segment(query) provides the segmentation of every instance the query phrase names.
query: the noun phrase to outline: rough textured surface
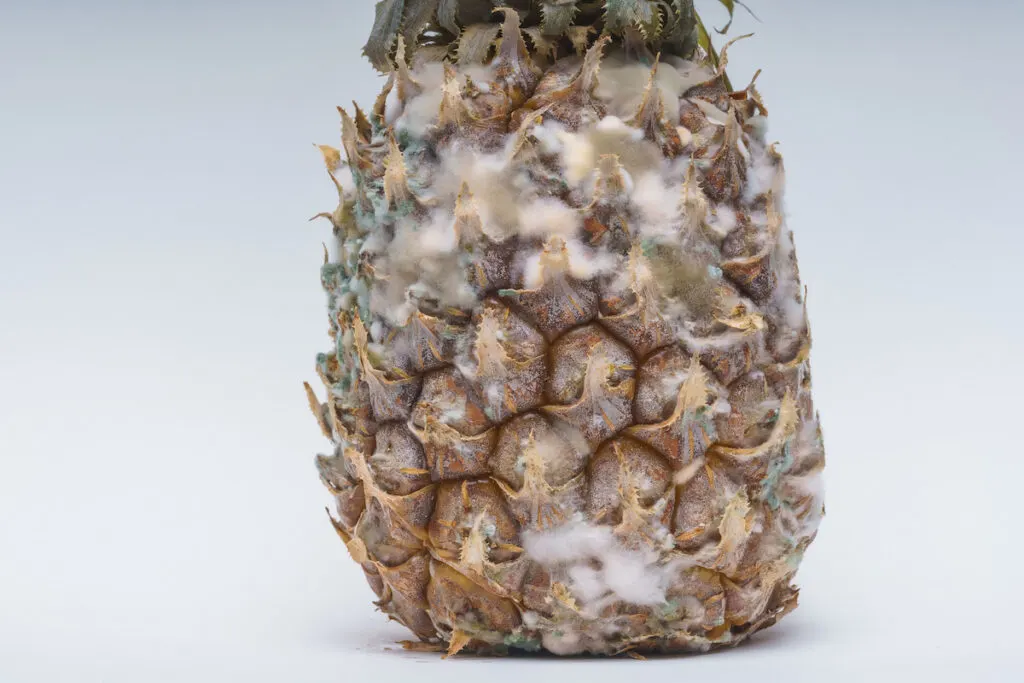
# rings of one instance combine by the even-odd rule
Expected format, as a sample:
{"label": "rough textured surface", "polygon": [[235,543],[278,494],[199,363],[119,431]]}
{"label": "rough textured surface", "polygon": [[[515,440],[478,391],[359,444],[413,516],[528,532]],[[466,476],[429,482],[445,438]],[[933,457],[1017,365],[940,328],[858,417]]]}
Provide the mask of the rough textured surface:
{"label": "rough textured surface", "polygon": [[334,346],[317,360],[326,402],[306,385],[312,408],[335,452],[318,458],[321,477],[337,501],[332,523],[378,596],[380,608],[425,641],[453,652],[543,648],[558,654],[705,650],[739,642],[795,607],[797,592],[790,582],[823,514],[820,480],[825,455],[810,392],[809,333],[791,236],[782,219],[782,160],[764,138],[766,112],[754,88],[731,93],[711,67],[674,58],[642,67],[605,40],[539,70],[525,49],[512,11],[499,47],[487,66],[458,67],[429,61],[411,69],[401,56],[372,115],[342,113],[342,149],[321,148],[341,201],[329,218],[336,238],[322,268]]}
{"label": "rough textured surface", "polygon": [[[379,0],[376,4],[376,17],[372,32],[364,48],[364,54],[381,71],[387,72],[397,39],[401,37],[406,45],[435,60],[450,56],[463,64],[486,60],[500,29],[493,21],[494,8],[508,8],[516,12],[531,49],[542,58],[556,54],[560,47],[585,44],[591,36],[606,32],[627,45],[632,52],[652,57],[656,53],[688,56],[699,44],[707,40],[707,32],[694,9],[693,0]],[[720,0],[732,16],[736,2]]]}

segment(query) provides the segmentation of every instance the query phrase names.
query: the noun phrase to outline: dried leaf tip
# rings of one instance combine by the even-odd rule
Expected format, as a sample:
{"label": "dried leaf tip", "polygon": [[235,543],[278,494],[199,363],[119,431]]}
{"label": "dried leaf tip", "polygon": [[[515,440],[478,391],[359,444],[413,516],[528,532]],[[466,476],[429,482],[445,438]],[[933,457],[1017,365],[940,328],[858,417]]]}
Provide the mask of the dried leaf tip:
{"label": "dried leaf tip", "polygon": [[528,437],[526,446],[523,450],[523,489],[537,493],[544,492],[550,493],[546,477],[546,465],[541,448],[537,441],[535,432],[531,430]]}
{"label": "dried leaf tip", "polygon": [[702,219],[706,214],[708,206],[707,200],[702,189],[697,169],[695,160],[691,159],[683,183],[680,200],[680,208],[687,213],[699,213]]}
{"label": "dried leaf tip", "polygon": [[691,359],[686,380],[682,384],[678,398],[678,403],[686,411],[695,411],[706,403],[709,390],[708,377],[706,372],[698,357],[694,355]]}
{"label": "dried leaf tip", "polygon": [[342,142],[349,164],[353,169],[362,170],[366,168],[368,162],[362,155],[359,148],[361,142],[358,127],[356,123],[343,107],[338,106],[338,110],[342,120]]}
{"label": "dried leaf tip", "polygon": [[357,103],[353,100],[353,105],[355,113],[355,122],[359,136],[362,141],[367,143],[371,140],[373,133],[372,126],[366,115]]}
{"label": "dried leaf tip", "polygon": [[535,85],[541,73],[539,68],[532,61],[520,24],[520,15],[516,10],[509,7],[498,7],[494,11],[504,14],[504,20],[501,27],[502,37],[494,62],[497,76],[507,80],[511,77],[516,77],[525,83],[530,82],[529,91]]}
{"label": "dried leaf tip", "polygon": [[378,125],[384,126],[387,125],[386,116],[387,118],[388,100],[395,84],[395,73],[390,73],[386,82],[376,99],[373,108],[373,116]]}
{"label": "dried leaf tip", "polygon": [[587,52],[590,35],[595,31],[594,27],[590,25],[583,25],[581,26],[572,26],[566,30],[566,34],[569,38],[575,52],[579,56],[583,56]]}
{"label": "dried leaf tip", "polygon": [[768,115],[768,110],[765,104],[762,96],[756,86],[756,82],[761,73],[760,68],[752,77],[751,81],[746,90],[749,98],[761,115],[767,117]]}
{"label": "dried leaf tip", "polygon": [[454,229],[457,241],[464,247],[469,247],[477,242],[484,234],[482,221],[468,183],[463,182],[455,203],[454,216]]}
{"label": "dried leaf tip", "polygon": [[475,518],[469,531],[462,539],[458,561],[461,568],[482,575],[487,557],[487,545],[483,530],[484,516],[480,512]]}
{"label": "dried leaf tip", "polygon": [[533,45],[533,58],[538,66],[543,66],[557,59],[558,49],[558,37],[552,37],[546,36],[540,26],[531,26],[522,29],[524,34],[529,37]]}
{"label": "dried leaf tip", "polygon": [[333,439],[333,434],[331,428],[326,419],[323,408],[314,390],[308,382],[303,382],[308,403],[311,411],[316,419],[321,430],[324,436],[329,439]]}
{"label": "dried leaf tip", "polygon": [[370,560],[365,544],[357,535],[352,535],[347,532],[339,521],[335,519],[331,513],[330,509],[325,509],[329,519],[337,534],[340,537],[354,561],[359,564],[364,564]]}
{"label": "dried leaf tip", "polygon": [[471,642],[472,638],[469,634],[456,628],[452,633],[447,652],[443,655],[443,659],[449,658],[459,653]]}
{"label": "dried leaf tip", "polygon": [[508,157],[510,161],[515,159],[526,145],[533,127],[542,123],[547,112],[553,108],[554,103],[549,103],[540,109],[526,114],[522,119],[518,127],[515,135],[511,143],[508,148]]}
{"label": "dried leaf tip", "polygon": [[567,244],[561,236],[553,235],[544,243],[539,261],[539,268],[540,282],[545,283],[566,276],[570,270],[569,254]]}
{"label": "dried leaf tip", "polygon": [[335,172],[341,164],[340,150],[328,145],[315,145],[320,151],[323,157],[328,172]]}
{"label": "dried leaf tip", "polygon": [[622,457],[619,449],[621,476],[618,487],[621,504],[622,521],[616,526],[616,531],[620,534],[642,538],[645,534],[643,530],[651,513],[644,507],[640,499],[640,491],[634,479],[633,471],[626,459]]}
{"label": "dried leaf tip", "polygon": [[752,37],[754,34],[751,33],[738,36],[730,40],[722,46],[720,53],[717,57],[716,69],[714,75],[710,78],[700,85],[708,85],[713,84],[720,79],[725,79],[728,62],[728,51],[731,46],[739,41]]}
{"label": "dried leaf tip", "polygon": [[653,309],[654,314],[657,315],[657,304],[659,297],[659,288],[649,261],[645,255],[642,244],[638,241],[632,245],[629,252],[627,265],[630,289],[637,298],[637,304],[646,323],[649,312]]}
{"label": "dried leaf tip", "polygon": [[579,608],[578,604],[567,586],[560,582],[554,582],[551,586],[552,597],[563,606],[574,612],[578,612]]}
{"label": "dried leaf tip", "polygon": [[[644,92],[643,101],[645,102],[649,100],[653,92],[658,92],[658,98],[660,101],[660,92],[656,86],[656,80],[660,64],[661,57],[660,52],[654,59],[650,70]],[[643,108],[643,103],[641,106],[641,111]]]}
{"label": "dried leaf tip", "polygon": [[595,186],[595,200],[609,200],[629,192],[629,181],[626,170],[621,163],[619,155],[613,154],[603,154],[599,159],[597,170],[597,182]]}
{"label": "dried leaf tip", "polygon": [[473,115],[467,107],[458,80],[458,74],[455,68],[449,63],[444,64],[444,78],[442,86],[442,97],[437,124],[442,128],[449,126],[462,126]]}
{"label": "dried leaf tip", "polygon": [[629,119],[628,124],[643,131],[646,139],[656,144],[668,158],[673,158],[681,154],[684,146],[677,128],[669,123],[665,114],[663,94],[656,80],[660,61],[660,54],[655,57],[641,101],[636,113]]}
{"label": "dried leaf tip", "polygon": [[607,34],[600,37],[586,53],[583,64],[578,75],[574,81],[575,88],[584,92],[591,93],[597,87],[597,78],[600,70],[600,66],[604,53],[604,49],[611,41],[611,37]]}
{"label": "dried leaf tip", "polygon": [[397,90],[396,94],[400,103],[404,106],[407,102],[421,93],[423,88],[413,77],[406,59],[406,49],[404,37],[398,36],[398,47],[396,53],[393,70],[395,75],[395,83]]}
{"label": "dried leaf tip", "polygon": [[475,237],[477,232],[481,229],[481,220],[473,194],[467,181],[463,181],[455,200],[454,213],[457,233],[461,236],[470,237]]}
{"label": "dried leaf tip", "polygon": [[383,186],[384,190],[385,202],[389,208],[394,208],[401,202],[411,198],[411,193],[408,187],[407,171],[403,154],[392,132],[389,136],[389,151],[384,163],[385,169]]}
{"label": "dried leaf tip", "polygon": [[473,352],[477,362],[477,374],[492,379],[503,379],[508,376],[511,359],[501,342],[502,328],[494,310],[485,310],[477,327]]}

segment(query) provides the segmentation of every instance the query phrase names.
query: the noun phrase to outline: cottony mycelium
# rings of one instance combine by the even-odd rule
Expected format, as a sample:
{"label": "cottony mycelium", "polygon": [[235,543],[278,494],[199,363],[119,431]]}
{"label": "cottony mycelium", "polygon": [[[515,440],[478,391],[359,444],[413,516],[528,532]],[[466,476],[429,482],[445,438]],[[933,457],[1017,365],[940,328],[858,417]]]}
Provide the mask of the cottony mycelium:
{"label": "cottony mycelium", "polygon": [[605,654],[702,651],[736,644],[780,619],[798,604],[792,579],[822,517],[823,442],[811,397],[810,337],[792,238],[783,216],[783,164],[765,135],[767,110],[753,83],[737,90],[725,75],[728,44],[716,53],[690,0],[520,0],[496,9],[489,0],[383,0],[365,54],[388,78],[373,108],[341,111],[341,147],[320,146],[340,204],[327,214],[334,234],[320,274],[328,297],[331,346],[316,362],[327,396],[306,384],[310,405],[334,451],[316,460],[332,499],[331,522],[378,597],[378,608],[418,637],[415,648],[499,654],[515,650]]}

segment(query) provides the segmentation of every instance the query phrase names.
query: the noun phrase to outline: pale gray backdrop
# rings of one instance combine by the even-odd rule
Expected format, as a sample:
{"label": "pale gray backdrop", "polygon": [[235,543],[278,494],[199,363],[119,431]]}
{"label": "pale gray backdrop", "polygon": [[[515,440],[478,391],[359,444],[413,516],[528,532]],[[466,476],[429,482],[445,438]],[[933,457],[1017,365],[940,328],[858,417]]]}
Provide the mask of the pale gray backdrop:
{"label": "pale gray backdrop", "polygon": [[[405,633],[371,609],[371,592],[329,526],[312,456],[326,447],[306,406],[301,381],[314,378],[313,356],[328,344],[318,269],[326,224],[307,224],[308,215],[333,207],[334,192],[312,142],[338,143],[336,104],[371,103],[381,83],[358,53],[373,16],[371,0],[3,2],[0,13],[0,682],[324,681],[588,679],[861,680],[1011,681],[1020,673],[1022,424],[1021,185],[1021,68],[1024,10],[1019,2],[750,0],[763,23],[740,13],[734,28],[759,34],[731,51],[733,79],[744,83],[756,68],[789,171],[788,207],[810,296],[815,386],[828,448],[828,515],[799,575],[802,608],[749,646],[714,656],[655,661],[455,661],[385,650]],[[715,2],[702,2],[715,24],[725,23]]]}

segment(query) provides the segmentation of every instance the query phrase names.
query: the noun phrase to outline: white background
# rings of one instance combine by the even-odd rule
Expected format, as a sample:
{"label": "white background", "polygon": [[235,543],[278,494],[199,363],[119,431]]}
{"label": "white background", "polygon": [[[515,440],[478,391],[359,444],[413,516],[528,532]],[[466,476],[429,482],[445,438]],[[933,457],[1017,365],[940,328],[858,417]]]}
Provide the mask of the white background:
{"label": "white background", "polygon": [[300,382],[314,378],[313,356],[328,344],[318,269],[326,227],[304,219],[333,205],[333,191],[312,142],[338,143],[336,104],[370,103],[381,84],[357,53],[373,17],[370,1],[106,2],[3,3],[0,22],[0,682],[316,681],[621,679],[625,676],[806,681],[1012,681],[1020,676],[1021,540],[1019,525],[1024,327],[1018,284],[1023,241],[1019,207],[1024,10],[1014,2],[752,2],[763,23],[740,15],[736,31],[759,33],[731,51],[733,80],[744,83],[756,68],[789,173],[788,207],[810,296],[815,387],[828,449],[828,515],[800,573],[801,609],[745,647],[712,656],[655,660],[439,660],[395,651],[404,631],[373,611],[371,592],[328,524],[312,455],[326,447],[307,408]]}

